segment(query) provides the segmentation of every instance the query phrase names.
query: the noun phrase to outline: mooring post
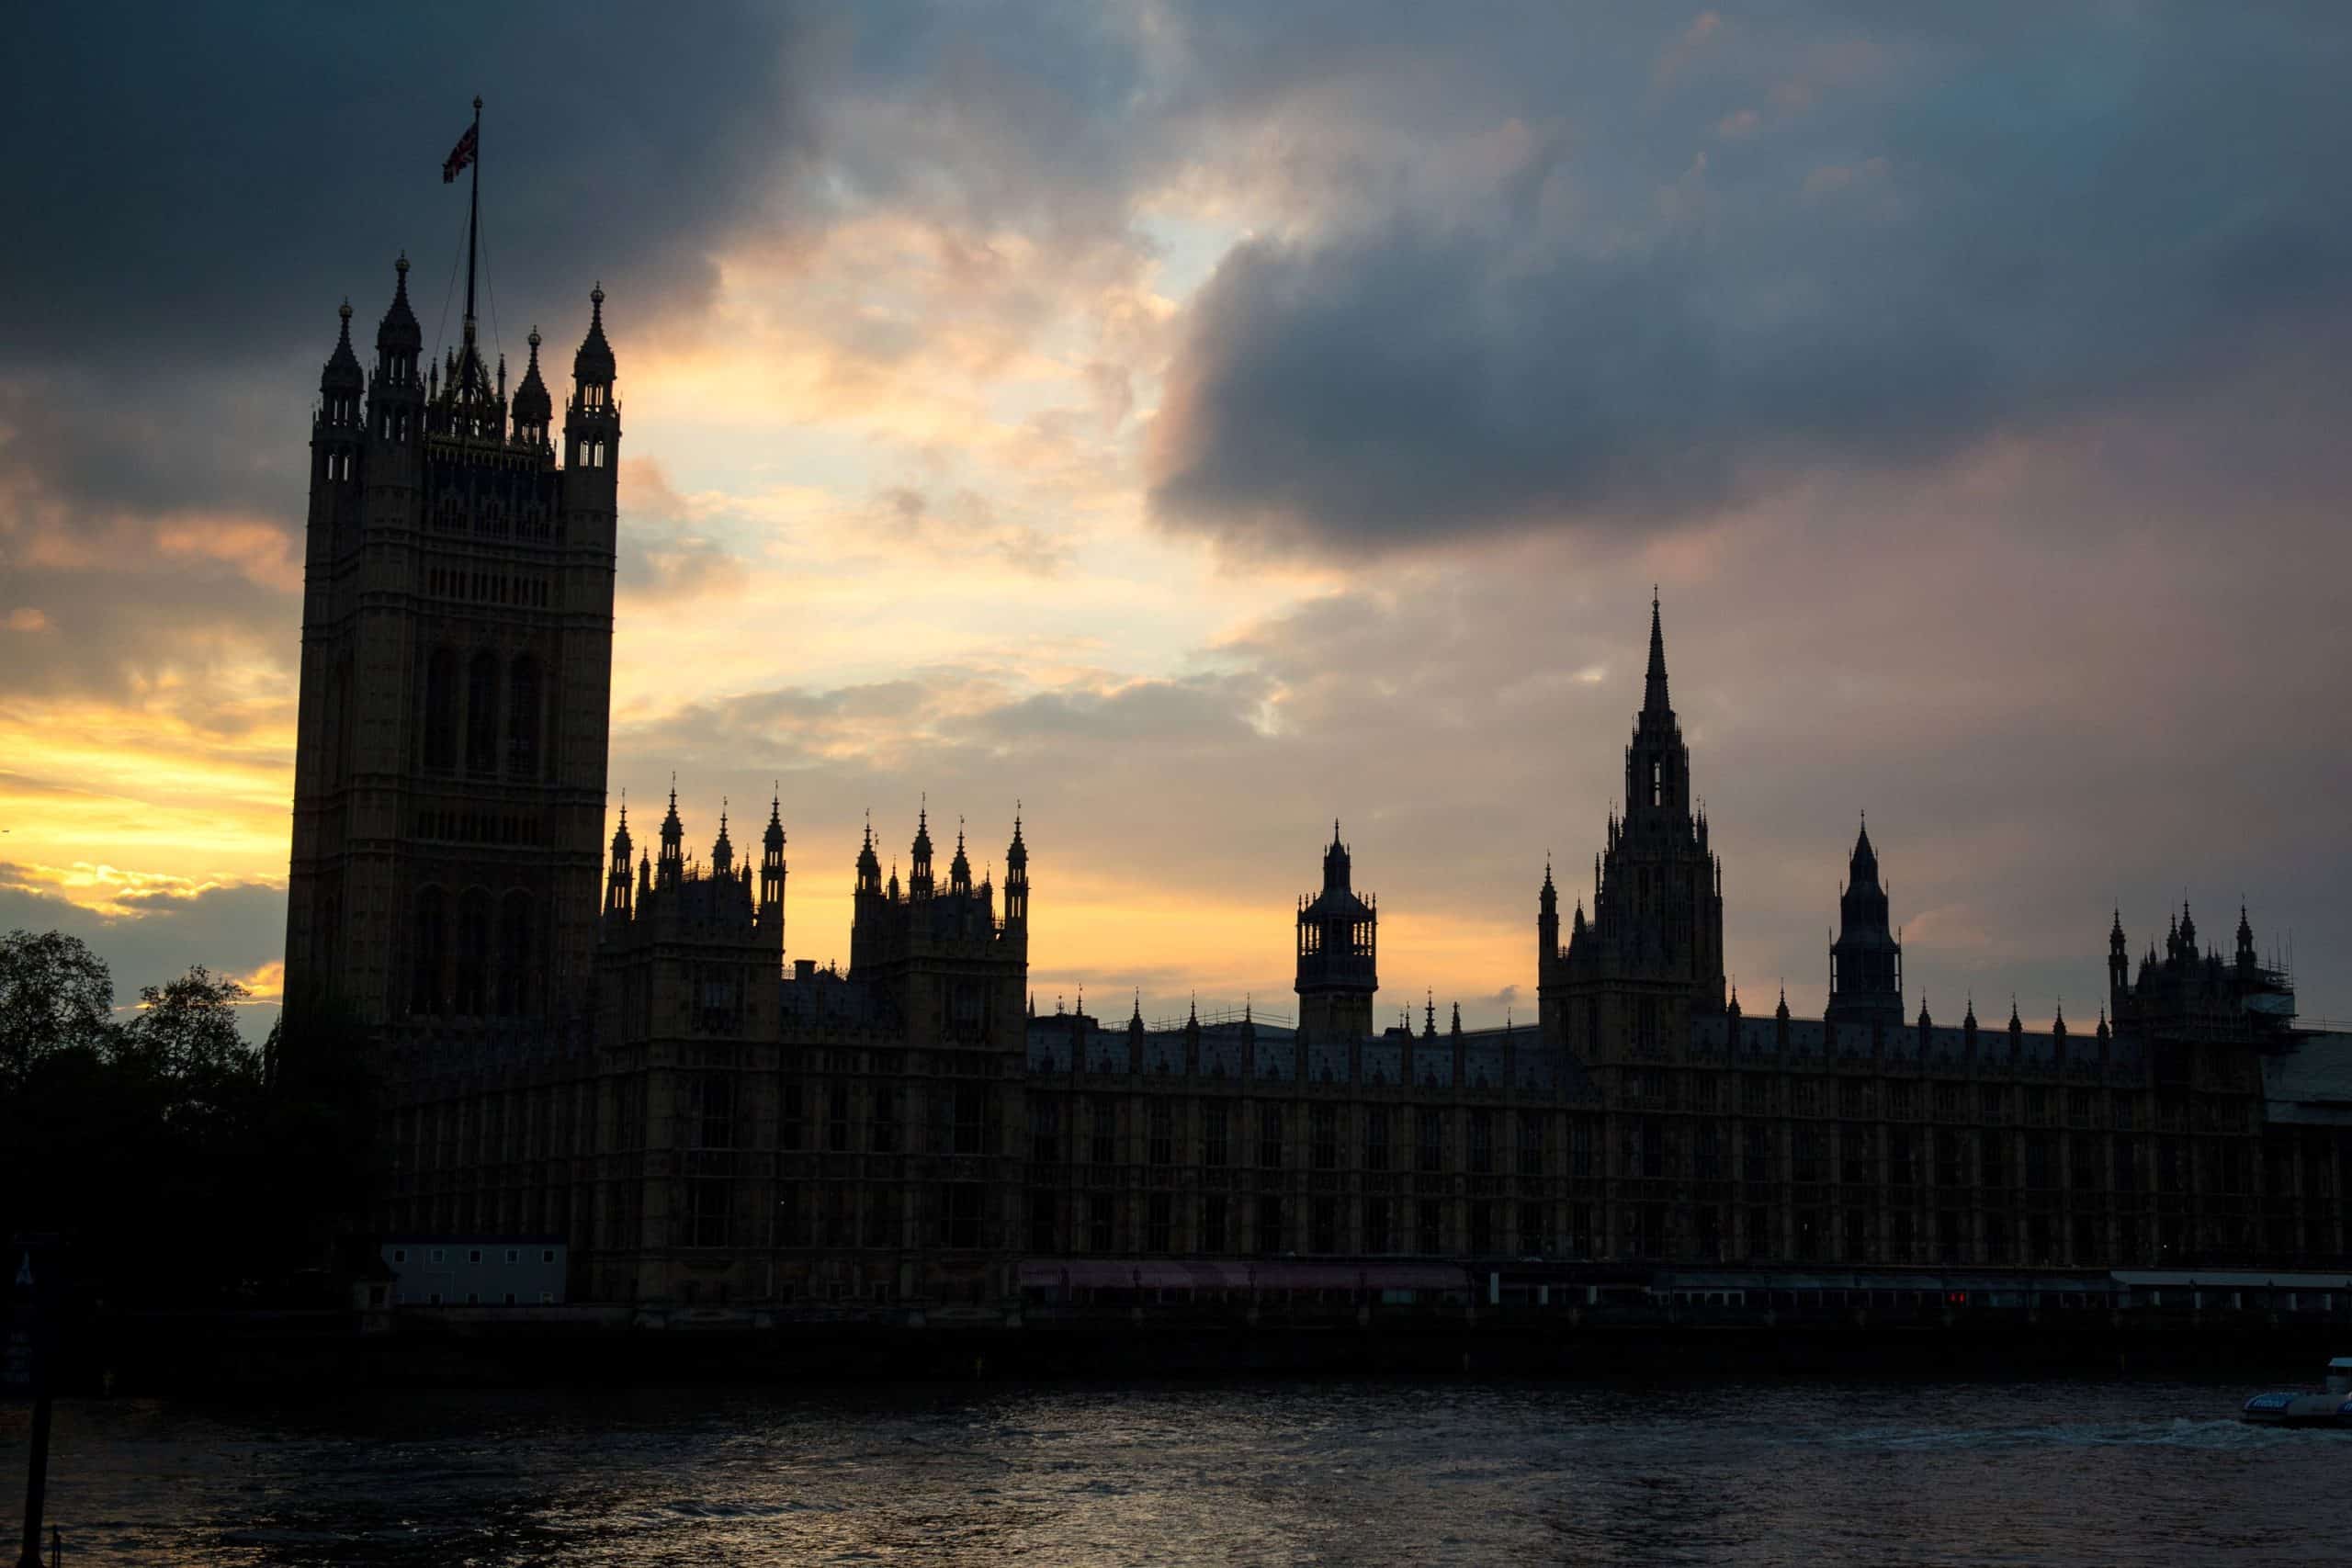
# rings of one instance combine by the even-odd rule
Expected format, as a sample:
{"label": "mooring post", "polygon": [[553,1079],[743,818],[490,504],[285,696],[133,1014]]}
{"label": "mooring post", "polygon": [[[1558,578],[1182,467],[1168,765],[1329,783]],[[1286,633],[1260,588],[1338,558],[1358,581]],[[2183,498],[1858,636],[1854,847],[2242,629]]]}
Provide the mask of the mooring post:
{"label": "mooring post", "polygon": [[16,1239],[18,1257],[12,1280],[18,1326],[11,1335],[10,1381],[28,1380],[35,1397],[27,1472],[26,1497],[19,1568],[41,1568],[46,1474],[52,1420],[52,1374],[57,1263],[51,1237],[18,1235]]}

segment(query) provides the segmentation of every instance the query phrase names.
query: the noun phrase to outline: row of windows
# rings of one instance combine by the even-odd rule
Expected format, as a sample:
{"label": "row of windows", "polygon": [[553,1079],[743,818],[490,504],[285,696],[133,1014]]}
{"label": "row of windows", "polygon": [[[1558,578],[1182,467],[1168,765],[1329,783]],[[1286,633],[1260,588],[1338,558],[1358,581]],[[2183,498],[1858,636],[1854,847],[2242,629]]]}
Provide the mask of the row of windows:
{"label": "row of windows", "polygon": [[1302,915],[1298,928],[1298,954],[1303,957],[1317,955],[1328,949],[1344,956],[1368,959],[1374,955],[1375,921],[1372,919],[1326,922],[1312,920]]}
{"label": "row of windows", "polygon": [[458,492],[447,493],[428,515],[433,531],[447,534],[465,534],[498,539],[515,538],[544,541],[560,536],[560,531],[552,525],[546,509],[534,501],[510,510],[494,501],[485,501],[469,509],[464,505]]}
{"label": "row of windows", "polygon": [[[1067,1208],[1057,1193],[1036,1190],[1030,1195],[1027,1244],[1034,1253],[1071,1251],[1096,1254],[1173,1252],[1354,1255],[1492,1253],[1504,1248],[1542,1255],[1591,1256],[1593,1204],[1571,1205],[1566,1233],[1554,1232],[1552,1206],[1531,1201],[1511,1207],[1483,1201],[1465,1205],[1458,1235],[1448,1226],[1447,1205],[1439,1200],[1363,1199],[1360,1208],[1337,1198],[1316,1198],[1300,1206],[1274,1193],[1238,1201],[1222,1194],[1203,1195],[1180,1229],[1176,1196],[1163,1192],[1146,1195],[1138,1235],[1116,1195],[1101,1191],[1077,1195]],[[1518,1229],[1507,1239],[1500,1227],[1503,1217],[1517,1218]]]}
{"label": "row of windows", "polygon": [[[1841,1128],[1834,1168],[1824,1130],[1802,1125],[1788,1131],[1751,1123],[1742,1129],[1737,1175],[1753,1184],[1770,1183],[1785,1148],[1793,1181],[1811,1184],[1828,1180],[1833,1168],[1847,1184],[1918,1185],[1931,1170],[1938,1186],[1967,1186],[1972,1165],[1991,1189],[2014,1185],[2011,1138],[2022,1138],[2025,1185],[2041,1190],[2058,1186],[2057,1145],[2050,1134],[1915,1134],[1896,1127],[1882,1141],[1875,1127]],[[1712,1122],[1673,1128],[1650,1117],[1627,1122],[1621,1142],[1621,1172],[1634,1178],[1686,1176],[1703,1180],[1727,1180],[1736,1172],[1724,1130]],[[1425,1107],[1412,1113],[1409,1154],[1391,1137],[1406,1121],[1384,1107],[1363,1109],[1361,1169],[1374,1173],[1408,1168],[1424,1174],[1450,1170],[1441,1111]],[[2098,1189],[2106,1171],[2115,1191],[2138,1191],[2143,1185],[2141,1141],[2118,1137],[2103,1157],[2098,1140],[2071,1140],[2064,1185],[2080,1191]],[[1463,1168],[1474,1175],[1497,1174],[1503,1167],[1493,1113],[1476,1109],[1465,1113]],[[1046,1100],[1031,1105],[1031,1160],[1041,1165],[1057,1165],[1076,1149],[1064,1145],[1060,1105]],[[1542,1177],[1547,1172],[1544,1112],[1521,1112],[1509,1164],[1522,1177]],[[1337,1107],[1309,1108],[1308,1162],[1314,1170],[1335,1171],[1343,1167]],[[1115,1100],[1093,1102],[1085,1156],[1098,1167],[1121,1164]],[[1230,1164],[1233,1119],[1227,1105],[1202,1106],[1201,1166],[1215,1169]],[[1156,1167],[1177,1163],[1173,1109],[1162,1100],[1147,1110],[1146,1162]],[[1256,1165],[1277,1170],[1285,1164],[1285,1109],[1259,1107]],[[2247,1167],[2244,1150],[2218,1148],[2206,1152],[2204,1186],[2223,1191],[2244,1190]],[[2188,1145],[2169,1137],[2155,1145],[2155,1190],[2183,1191],[2191,1164]],[[1579,1118],[1569,1125],[1567,1170],[1577,1177],[1593,1175],[1593,1123]]]}
{"label": "row of windows", "polygon": [[[421,1175],[589,1153],[594,1144],[594,1109],[568,1085],[561,1090],[543,1089],[487,1095],[460,1101],[439,1101],[397,1113],[390,1156],[401,1182],[410,1182]],[[524,1190],[501,1190],[492,1196],[509,1208],[436,1215],[412,1214],[396,1222],[404,1227],[420,1229],[560,1232],[571,1192],[567,1186],[533,1184]]]}
{"label": "row of windows", "polygon": [[[1619,1173],[1633,1178],[1739,1179],[1758,1186],[1786,1178],[1803,1186],[1839,1180],[1849,1185],[1969,1187],[2050,1190],[2180,1192],[2191,1187],[2228,1193],[2248,1190],[2251,1165],[2243,1147],[2191,1145],[2180,1138],[2072,1138],[2062,1146],[2054,1134],[1928,1131],[1869,1124],[1838,1126],[1745,1124],[1736,1141],[1718,1124],[1635,1117],[1623,1123],[1618,1144]],[[1343,1136],[1338,1105],[1306,1106],[1306,1166],[1315,1170],[1447,1172],[1455,1169],[1442,1109],[1361,1107],[1352,1119],[1360,1142]],[[787,1151],[900,1153],[905,1147],[905,1090],[894,1085],[871,1091],[855,1106],[846,1083],[808,1089],[797,1080],[783,1085],[778,1146]],[[1029,1159],[1045,1167],[1077,1158],[1102,1168],[1123,1164],[1120,1100],[1105,1095],[1073,1103],[1085,1125],[1066,1127],[1065,1101],[1041,1096],[1029,1102]],[[1464,1111],[1460,1168],[1473,1175],[1547,1176],[1547,1113]],[[1293,1108],[1270,1102],[1248,1109],[1213,1101],[1199,1106],[1198,1165],[1210,1169],[1232,1165],[1238,1140],[1259,1169],[1284,1168]],[[992,1152],[981,1086],[965,1085],[934,1099],[932,1149],[960,1154]],[[686,1100],[692,1147],[734,1147],[733,1075],[719,1071],[693,1077]],[[1142,1109],[1143,1158],[1151,1167],[1171,1167],[1191,1156],[1179,1140],[1176,1101],[1157,1099]],[[1596,1175],[1597,1122],[1574,1117],[1566,1129],[1566,1174]]]}
{"label": "row of windows", "polygon": [[[786,1152],[898,1154],[908,1149],[908,1097],[905,1089],[890,1085],[868,1092],[853,1115],[852,1091],[846,1084],[809,1087],[796,1079],[781,1086],[777,1147]],[[722,1069],[688,1074],[678,1111],[684,1146],[708,1151],[737,1148],[740,1133],[737,1074]],[[931,1151],[975,1156],[991,1151],[983,1086],[967,1083],[932,1096]],[[622,1148],[642,1147],[644,1079],[637,1076],[622,1082],[617,1123]]]}
{"label": "row of windows", "polygon": [[2168,1218],[2150,1226],[2129,1215],[2109,1223],[2095,1216],[1984,1214],[1980,1224],[1958,1211],[1940,1211],[1924,1221],[1900,1211],[1880,1219],[1866,1211],[1698,1205],[1677,1217],[1663,1202],[1619,1205],[1613,1245],[1606,1233],[1608,1205],[1474,1201],[1456,1206],[1436,1200],[1313,1198],[1303,1203],[1272,1193],[1241,1200],[1213,1193],[1182,1204],[1170,1192],[1146,1195],[1139,1220],[1116,1194],[1031,1192],[1026,1243],[1033,1253],[1145,1254],[1494,1255],[1660,1258],[1675,1253],[1715,1259],[1741,1258],[1882,1263],[1974,1262],[2047,1266],[2142,1258],[2152,1240],[2169,1257],[2180,1257],[2191,1240],[2187,1224]]}
{"label": "row of windows", "polygon": [[[1444,1111],[1430,1106],[1408,1111],[1373,1105],[1359,1112],[1363,1169],[1376,1171],[1411,1168],[1428,1173],[1446,1168]],[[1281,1104],[1260,1103],[1253,1122],[1229,1104],[1211,1100],[1200,1106],[1200,1164],[1212,1169],[1232,1164],[1236,1137],[1254,1135],[1254,1163],[1263,1169],[1284,1166],[1290,1108]],[[1498,1121],[1508,1115],[1478,1107],[1464,1113],[1464,1164],[1473,1174],[1493,1174],[1506,1156],[1526,1176],[1544,1174],[1546,1112],[1529,1111],[1516,1115],[1516,1139],[1508,1157],[1498,1151]],[[1030,1158],[1040,1165],[1057,1164],[1080,1145],[1064,1144],[1062,1101],[1042,1098],[1031,1100]],[[1095,1165],[1120,1164],[1119,1101],[1112,1096],[1081,1101],[1087,1113],[1086,1158]],[[1307,1158],[1315,1170],[1339,1170],[1344,1141],[1337,1105],[1317,1104],[1307,1107]],[[1145,1160],[1155,1167],[1177,1164],[1180,1153],[1173,1101],[1154,1099],[1146,1109]],[[1571,1150],[1589,1163],[1591,1135],[1589,1121],[1572,1122]]]}
{"label": "row of windows", "polygon": [[[783,1085],[778,1146],[786,1152],[807,1148],[831,1153],[899,1153],[905,1147],[906,1093],[902,1088],[888,1085],[871,1091],[859,1117],[853,1120],[850,1087],[839,1083],[808,1090],[797,1080]],[[960,1084],[934,1091],[929,1099],[933,1122],[928,1147],[933,1153],[977,1155],[996,1152],[983,1085]]]}
{"label": "row of windows", "polygon": [[[2021,1145],[2024,1185],[2043,1190],[2058,1187],[2059,1146],[2052,1132],[1914,1133],[1908,1128],[1849,1125],[1838,1128],[1834,1154],[1826,1129],[1801,1123],[1786,1131],[1752,1122],[1740,1129],[1737,1176],[1753,1185],[1770,1182],[1784,1146],[1792,1181],[1814,1185],[1836,1178],[1847,1185],[1920,1185],[1932,1174],[1936,1187],[1969,1186],[1973,1169],[1983,1188],[2013,1187],[2018,1168],[2013,1156]],[[1621,1146],[1622,1173],[1637,1179],[1687,1176],[1702,1180],[1726,1180],[1733,1173],[1727,1139],[1714,1122],[1671,1127],[1654,1118],[1636,1118],[1627,1124]],[[2245,1149],[2223,1146],[2197,1151],[2177,1137],[2165,1137],[2153,1144],[2154,1189],[2166,1193],[2185,1190],[2193,1164],[2202,1171],[2201,1187],[2229,1192],[2245,1190],[2248,1166]],[[2144,1184],[2143,1156],[2151,1146],[2134,1137],[2115,1136],[2103,1155],[2099,1137],[2068,1139],[2064,1185],[2077,1190],[2099,1190],[2103,1172],[2116,1192],[2138,1192]]]}
{"label": "row of windows", "polygon": [[[436,1247],[419,1249],[424,1255],[423,1261],[432,1264],[447,1263],[450,1250],[464,1250],[467,1263],[479,1265],[484,1262],[487,1255],[485,1249],[478,1247],[457,1249]],[[525,1249],[514,1247],[503,1248],[503,1263],[514,1265],[522,1262]],[[391,1262],[396,1265],[409,1262],[411,1248],[396,1247],[391,1250]],[[554,1248],[538,1248],[538,1261],[542,1264],[552,1264],[557,1261]]]}
{"label": "row of windows", "polygon": [[529,893],[511,890],[496,905],[494,920],[491,894],[479,886],[466,890],[456,901],[453,941],[450,899],[444,889],[433,886],[418,893],[411,930],[410,1010],[415,1014],[447,1016],[543,1016],[546,1001],[538,910]]}
{"label": "row of windows", "polygon": [[[2032,1085],[1930,1083],[1844,1077],[1802,1077],[1790,1081],[1785,1094],[1776,1075],[1679,1073],[1663,1067],[1627,1070],[1620,1080],[1625,1104],[1705,1113],[1777,1114],[1783,1111],[1800,1117],[1883,1117],[1887,1120],[1973,1121],[1999,1124],[2018,1119],[2028,1125],[2056,1125],[2062,1113],[2066,1124],[2082,1127],[2106,1124],[2128,1132],[2144,1122],[2143,1097],[2135,1091]],[[2156,1101],[2158,1122],[2185,1125],[2190,1111],[2185,1097],[2165,1096]],[[2240,1107],[2206,1100],[2199,1108],[2211,1126],[2235,1121]]]}
{"label": "row of windows", "polygon": [[552,582],[548,579],[452,569],[434,568],[427,572],[427,592],[431,596],[502,605],[546,608],[552,603]]}
{"label": "row of windows", "polygon": [[503,772],[510,778],[537,778],[542,765],[541,736],[547,701],[539,663],[531,654],[517,655],[502,667],[496,653],[479,649],[460,666],[458,651],[446,646],[433,649],[425,658],[419,761],[427,771],[450,772],[457,768],[461,736],[466,772],[476,775]]}
{"label": "row of windows", "polygon": [[424,810],[417,814],[415,831],[421,840],[458,842],[537,846],[540,841],[540,824],[537,816],[431,810]]}
{"label": "row of windows", "polygon": [[[1023,1240],[1033,1254],[1486,1255],[1778,1259],[1881,1263],[1966,1262],[2045,1266],[2184,1258],[2192,1246],[2227,1245],[2215,1229],[2178,1216],[1934,1212],[1812,1205],[1557,1202],[1418,1198],[1146,1193],[1136,1201],[1114,1192],[1029,1191]],[[971,1181],[905,1189],[845,1182],[780,1186],[766,1236],[743,1234],[742,1183],[690,1180],[680,1243],[706,1248],[742,1245],[886,1249],[915,1246],[967,1247],[1001,1245],[987,1221],[986,1187]],[[634,1247],[634,1215],[624,1204],[608,1215],[608,1245]],[[2294,1237],[2282,1230],[2277,1246],[2291,1248]]]}
{"label": "row of windows", "polygon": [[[912,1190],[919,1204],[910,1235],[905,1201],[910,1194],[898,1188],[834,1183],[806,1190],[790,1183],[780,1185],[774,1213],[773,1246],[895,1248],[910,1246],[968,1249],[995,1244],[994,1227],[986,1224],[986,1189],[981,1183],[956,1181],[931,1184]],[[699,1216],[707,1203],[724,1225],[733,1208],[732,1182],[699,1183],[711,1191],[689,1196],[690,1211]],[[723,1246],[730,1243],[706,1239],[718,1230],[704,1230],[697,1222],[693,1245]]]}

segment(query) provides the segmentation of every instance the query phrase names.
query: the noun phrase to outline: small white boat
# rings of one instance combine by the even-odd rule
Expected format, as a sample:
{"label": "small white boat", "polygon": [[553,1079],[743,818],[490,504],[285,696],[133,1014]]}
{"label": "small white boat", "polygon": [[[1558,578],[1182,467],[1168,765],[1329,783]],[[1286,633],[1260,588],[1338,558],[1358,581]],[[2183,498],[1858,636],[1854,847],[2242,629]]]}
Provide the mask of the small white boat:
{"label": "small white boat", "polygon": [[2339,1357],[2328,1362],[2324,1390],[2267,1391],[2249,1398],[2242,1408],[2241,1419],[2247,1423],[2290,1427],[2322,1426],[2352,1427],[2352,1357]]}

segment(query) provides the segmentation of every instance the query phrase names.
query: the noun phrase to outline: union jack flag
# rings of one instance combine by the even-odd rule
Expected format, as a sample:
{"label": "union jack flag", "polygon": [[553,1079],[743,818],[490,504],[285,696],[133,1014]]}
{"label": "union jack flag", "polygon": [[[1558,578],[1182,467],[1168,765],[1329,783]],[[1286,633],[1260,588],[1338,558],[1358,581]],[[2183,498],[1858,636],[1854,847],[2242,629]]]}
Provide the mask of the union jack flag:
{"label": "union jack flag", "polygon": [[476,160],[478,150],[478,126],[469,126],[461,136],[445,161],[443,171],[444,184],[452,183],[460,172]]}

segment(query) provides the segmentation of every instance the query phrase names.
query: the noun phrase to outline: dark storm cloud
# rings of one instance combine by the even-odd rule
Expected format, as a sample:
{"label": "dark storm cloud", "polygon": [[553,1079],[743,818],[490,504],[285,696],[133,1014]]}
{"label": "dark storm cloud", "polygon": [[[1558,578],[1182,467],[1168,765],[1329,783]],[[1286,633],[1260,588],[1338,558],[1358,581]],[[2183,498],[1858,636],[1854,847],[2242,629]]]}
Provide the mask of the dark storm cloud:
{"label": "dark storm cloud", "polygon": [[[1194,306],[1157,437],[1152,501],[1163,522],[1255,545],[1317,548],[1399,543],[1550,522],[1652,523],[1695,517],[1816,462],[1906,465],[2007,426],[2072,414],[2210,372],[2279,325],[2342,313],[2352,210],[2332,193],[2352,113],[2341,90],[2352,23],[2339,8],[2257,13],[2152,6],[1911,28],[1889,7],[1852,15],[1873,34],[1828,86],[1807,83],[1792,17],[1718,39],[1702,66],[1611,85],[1567,65],[1549,103],[1498,64],[1497,116],[1548,117],[1566,128],[1466,196],[1371,210],[1338,231],[1259,238],[1231,252]],[[1833,10],[1808,24],[1835,39]]]}
{"label": "dark storm cloud", "polygon": [[839,105],[829,119],[826,153],[841,180],[868,200],[930,212],[974,233],[1014,226],[1065,242],[1125,230],[1129,183],[1141,164],[1172,153],[1151,145],[1163,108],[1152,95],[1136,7],[1069,0],[943,6],[918,1],[851,6],[850,43],[836,56]]}
{"label": "dark storm cloud", "polygon": [[243,360],[303,349],[322,360],[345,292],[358,310],[355,336],[370,331],[390,293],[393,252],[408,249],[418,314],[432,332],[462,242],[466,186],[443,186],[435,173],[483,95],[483,210],[504,341],[518,355],[534,313],[566,347],[584,322],[586,290],[601,276],[621,310],[707,288],[712,239],[772,194],[775,173],[808,139],[795,71],[807,45],[788,8],[753,4],[677,12],[594,1],[548,11],[461,4],[396,6],[46,6],[23,11],[12,23],[4,107],[16,241],[0,252],[0,339],[12,361],[69,361],[135,378],[191,362]]}
{"label": "dark storm cloud", "polygon": [[[319,354],[300,351],[265,364],[240,362],[213,368],[203,383],[201,417],[191,417],[189,381],[180,374],[116,383],[83,366],[60,366],[12,373],[7,364],[13,350],[0,347],[0,481],[12,474],[72,506],[81,516],[164,513],[198,505],[243,511],[280,506],[305,483],[310,457],[300,425],[303,390],[316,385]],[[255,443],[239,433],[273,428],[277,439]]]}

